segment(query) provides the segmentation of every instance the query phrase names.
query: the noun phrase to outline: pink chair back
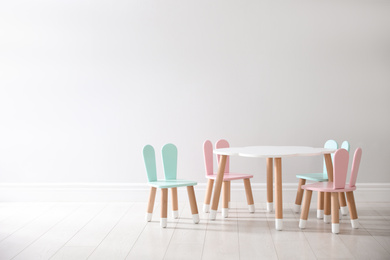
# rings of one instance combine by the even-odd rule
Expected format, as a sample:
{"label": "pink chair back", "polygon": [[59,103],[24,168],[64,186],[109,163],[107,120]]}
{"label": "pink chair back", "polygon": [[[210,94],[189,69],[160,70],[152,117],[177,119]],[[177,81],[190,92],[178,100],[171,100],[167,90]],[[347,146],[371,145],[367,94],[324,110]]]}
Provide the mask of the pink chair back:
{"label": "pink chair back", "polygon": [[213,175],[213,147],[211,141],[207,140],[206,140],[203,145],[204,157],[204,161],[205,165],[206,175]]}
{"label": "pink chair back", "polygon": [[[222,148],[226,148],[230,147],[230,146],[227,140],[221,139],[217,141],[215,147],[217,149]],[[227,174],[229,173],[229,157],[228,155],[226,162],[225,170],[224,173]],[[217,160],[219,166],[220,156],[221,155],[217,155]]]}
{"label": "pink chair back", "polygon": [[349,154],[347,150],[343,149],[339,149],[335,152],[333,160],[333,187],[334,189],[338,189],[345,188],[346,179],[348,170],[349,156]]}
{"label": "pink chair back", "polygon": [[360,147],[355,150],[351,173],[349,185],[350,187],[354,187],[355,186],[358,173],[361,159],[362,154],[362,150]]}

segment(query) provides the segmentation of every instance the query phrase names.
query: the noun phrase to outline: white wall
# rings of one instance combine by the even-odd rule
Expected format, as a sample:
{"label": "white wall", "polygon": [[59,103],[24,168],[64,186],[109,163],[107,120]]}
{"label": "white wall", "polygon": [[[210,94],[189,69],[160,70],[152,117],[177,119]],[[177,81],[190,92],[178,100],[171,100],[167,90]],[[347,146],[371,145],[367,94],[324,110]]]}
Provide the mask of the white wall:
{"label": "white wall", "polygon": [[[353,149],[360,146],[364,149],[359,182],[390,183],[390,154],[390,3],[386,1],[262,1],[258,0],[232,1],[127,0],[69,1],[0,1],[0,183],[65,182],[125,182],[144,183],[146,179],[141,150],[145,144],[152,144],[160,151],[163,144],[173,141],[179,148],[179,176],[205,182],[202,152],[202,141],[227,138],[233,146],[256,145],[293,145],[322,146],[327,139],[350,140]],[[284,159],[284,182],[296,182],[295,173],[321,171],[321,157]],[[265,161],[246,158],[234,158],[231,163],[232,169],[256,174],[254,182],[265,182]]]}

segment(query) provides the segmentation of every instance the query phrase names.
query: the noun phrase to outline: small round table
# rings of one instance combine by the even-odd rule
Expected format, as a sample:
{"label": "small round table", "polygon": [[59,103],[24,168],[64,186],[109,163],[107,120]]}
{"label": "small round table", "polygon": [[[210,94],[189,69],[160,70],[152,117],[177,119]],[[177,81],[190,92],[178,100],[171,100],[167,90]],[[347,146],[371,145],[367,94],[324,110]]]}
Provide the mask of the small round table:
{"label": "small round table", "polygon": [[[321,148],[317,148],[302,146],[249,146],[247,147],[234,147],[217,149],[213,150],[215,154],[221,155],[215,186],[210,215],[210,220],[215,220],[218,207],[226,161],[227,156],[236,156],[260,158],[266,158],[267,166],[267,210],[272,212],[273,204],[273,171],[275,175],[275,226],[276,230],[282,230],[283,226],[283,212],[282,189],[282,157],[309,156],[324,155],[329,181],[333,181],[333,166],[331,157],[331,153],[335,153],[336,149]],[[326,195],[325,200],[330,200]]]}

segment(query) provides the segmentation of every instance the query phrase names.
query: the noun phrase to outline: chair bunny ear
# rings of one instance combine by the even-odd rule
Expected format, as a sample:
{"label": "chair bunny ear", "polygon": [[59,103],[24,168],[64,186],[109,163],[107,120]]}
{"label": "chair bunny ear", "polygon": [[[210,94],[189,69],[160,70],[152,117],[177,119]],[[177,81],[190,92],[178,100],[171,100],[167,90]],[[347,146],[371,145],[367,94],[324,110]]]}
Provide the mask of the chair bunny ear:
{"label": "chair bunny ear", "polygon": [[[324,147],[325,148],[334,149],[338,149],[338,145],[336,141],[334,140],[329,140],[325,142]],[[326,180],[328,178],[326,165],[325,160],[324,158],[323,165],[323,176]],[[333,153],[331,156],[333,161],[334,155]]]}
{"label": "chair bunny ear", "polygon": [[343,149],[338,149],[335,153],[333,161],[333,187],[334,189],[338,189],[345,188],[346,178],[348,170],[349,156],[349,154],[347,150]]}
{"label": "chair bunny ear", "polygon": [[154,148],[150,145],[146,145],[143,149],[143,156],[146,169],[147,172],[148,182],[157,181],[156,161],[155,158],[155,152]]}
{"label": "chair bunny ear", "polygon": [[213,166],[213,148],[212,144],[210,140],[206,140],[203,145],[204,159],[206,173],[207,175],[211,175],[214,173]]}
{"label": "chair bunny ear", "polygon": [[349,153],[350,149],[350,143],[347,141],[343,141],[341,145],[341,149],[342,148],[348,151]]}
{"label": "chair bunny ear", "polygon": [[162,149],[162,156],[163,164],[165,179],[168,180],[176,180],[177,178],[177,157],[178,153],[177,148],[174,144],[169,143],[169,144],[164,145]]}
{"label": "chair bunny ear", "polygon": [[350,180],[350,184],[349,182],[350,187],[354,187],[355,186],[358,173],[361,159],[362,154],[362,150],[360,147],[355,150],[354,157],[352,165],[351,175]]}

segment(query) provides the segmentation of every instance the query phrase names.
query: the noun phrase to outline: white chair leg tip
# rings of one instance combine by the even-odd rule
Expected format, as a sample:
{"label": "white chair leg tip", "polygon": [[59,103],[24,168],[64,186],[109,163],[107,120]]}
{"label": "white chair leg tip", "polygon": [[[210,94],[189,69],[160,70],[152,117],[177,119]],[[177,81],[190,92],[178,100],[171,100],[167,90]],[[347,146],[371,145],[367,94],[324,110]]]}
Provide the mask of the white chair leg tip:
{"label": "white chair leg tip", "polygon": [[352,228],[356,229],[359,228],[359,224],[358,219],[354,219],[356,220],[351,220],[351,222]]}
{"label": "white chair leg tip", "polygon": [[302,229],[306,228],[306,226],[307,220],[300,219],[299,223],[299,227]]}
{"label": "white chair leg tip", "polygon": [[347,206],[339,208],[341,209],[341,213],[344,217],[345,216],[348,214],[348,207]]}
{"label": "white chair leg tip", "polygon": [[325,223],[330,223],[331,221],[331,215],[324,215],[324,219],[323,217]]}
{"label": "white chair leg tip", "polygon": [[317,218],[319,219],[323,219],[324,217],[324,210],[321,210],[317,209]]}
{"label": "white chair leg tip", "polygon": [[204,204],[203,207],[203,212],[205,213],[209,213],[210,211],[210,205],[208,204]]}
{"label": "white chair leg tip", "polygon": [[229,212],[228,208],[222,208],[222,216],[225,218],[229,217],[228,216],[228,210]]}
{"label": "white chair leg tip", "polygon": [[339,224],[338,223],[334,224],[332,222],[332,233],[337,234],[339,233]]}
{"label": "white chair leg tip", "polygon": [[249,211],[250,213],[254,213],[255,211],[255,206],[253,203],[252,205],[248,205]]}
{"label": "white chair leg tip", "polygon": [[160,225],[162,228],[166,228],[167,224],[167,218],[161,218],[160,221]]}
{"label": "white chair leg tip", "polygon": [[177,209],[176,211],[172,211],[172,215],[174,219],[177,219],[179,215]]}
{"label": "white chair leg tip", "polygon": [[146,221],[149,222],[152,220],[152,213],[146,213]]}
{"label": "white chair leg tip", "polygon": [[280,231],[281,230],[283,229],[283,219],[275,219],[275,229]]}
{"label": "white chair leg tip", "polygon": [[194,214],[192,215],[193,221],[196,225],[197,224],[200,222],[199,214]]}
{"label": "white chair leg tip", "polygon": [[217,211],[216,210],[212,210],[211,208],[209,218],[211,220],[215,220],[216,218]]}
{"label": "white chair leg tip", "polygon": [[272,212],[273,210],[273,202],[267,202],[267,212]]}
{"label": "white chair leg tip", "polygon": [[301,205],[295,204],[293,206],[293,210],[295,213],[299,213],[301,208]]}

